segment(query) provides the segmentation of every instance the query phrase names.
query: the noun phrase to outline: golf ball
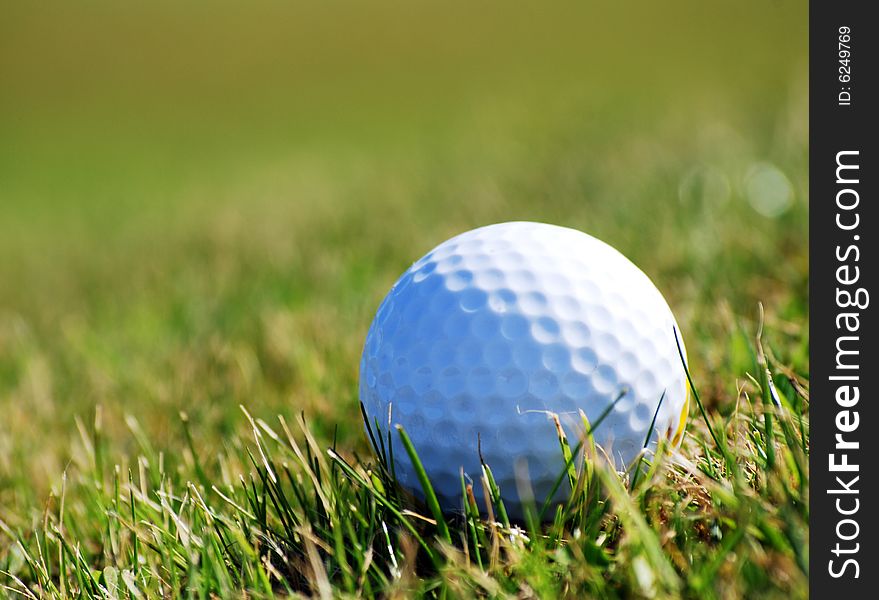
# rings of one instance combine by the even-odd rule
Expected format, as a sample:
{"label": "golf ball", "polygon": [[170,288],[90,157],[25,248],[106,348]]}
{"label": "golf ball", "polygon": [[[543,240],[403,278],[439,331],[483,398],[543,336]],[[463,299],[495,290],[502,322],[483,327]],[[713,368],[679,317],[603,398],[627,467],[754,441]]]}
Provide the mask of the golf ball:
{"label": "golf ball", "polygon": [[[509,515],[520,519],[528,493],[539,503],[546,500],[565,465],[552,415],[557,415],[573,447],[584,431],[581,410],[593,425],[592,438],[619,471],[628,468],[644,449],[654,450],[661,436],[673,446],[680,443],[687,413],[689,393],[677,324],[667,303],[648,277],[622,254],[604,242],[574,229],[533,222],[510,222],[470,230],[439,245],[415,263],[400,277],[382,302],[368,332],[360,366],[360,398],[373,431],[394,443],[393,466],[399,482],[417,496],[423,496],[416,472],[393,427],[399,424],[409,436],[444,510],[454,511],[462,508],[461,470],[472,483],[477,499],[482,497],[480,453],[493,472]],[[566,494],[560,490],[552,500],[562,501]]]}

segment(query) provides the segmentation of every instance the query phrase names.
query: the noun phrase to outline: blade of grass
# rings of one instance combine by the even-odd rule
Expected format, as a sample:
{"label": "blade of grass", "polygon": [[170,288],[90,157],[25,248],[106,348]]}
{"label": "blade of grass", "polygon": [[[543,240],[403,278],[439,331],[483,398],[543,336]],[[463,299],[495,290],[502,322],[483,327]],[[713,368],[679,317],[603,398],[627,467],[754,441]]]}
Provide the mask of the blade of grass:
{"label": "blade of grass", "polygon": [[651,437],[654,431],[657,418],[662,405],[666,397],[666,390],[664,390],[661,396],[658,404],[654,412],[651,423],[642,446],[642,450],[639,454],[630,485],[630,491],[635,491],[641,471],[641,466]]}
{"label": "blade of grass", "polygon": [[438,499],[429,479],[427,474],[410,438],[401,425],[396,425],[396,429],[400,437],[402,443],[408,455],[414,469],[420,485],[425,497],[425,503],[436,521],[436,524],[439,536],[445,541],[450,544],[452,543],[450,533],[442,512]]}

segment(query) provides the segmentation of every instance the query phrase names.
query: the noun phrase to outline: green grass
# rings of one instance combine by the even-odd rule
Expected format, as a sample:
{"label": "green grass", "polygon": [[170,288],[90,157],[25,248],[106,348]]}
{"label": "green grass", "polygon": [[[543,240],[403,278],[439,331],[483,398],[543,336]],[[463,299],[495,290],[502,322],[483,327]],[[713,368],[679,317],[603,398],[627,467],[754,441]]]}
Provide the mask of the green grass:
{"label": "green grass", "polygon": [[[807,426],[790,382],[776,392],[782,404],[756,405],[744,394],[733,417],[713,423],[719,443],[709,443],[708,421],[693,423],[682,454],[649,463],[636,485],[633,473],[622,476],[607,466],[590,438],[571,449],[564,438],[559,439],[571,459],[560,467],[560,480],[571,488],[570,497],[545,527],[535,518],[522,527],[508,521],[488,464],[480,481],[462,485],[462,515],[442,515],[426,477],[421,480],[430,511],[406,497],[383,466],[319,444],[302,417],[291,427],[283,416],[273,426],[244,412],[251,436],[233,441],[217,459],[220,474],[209,479],[194,446],[177,466],[143,439],[136,460],[111,465],[106,462],[106,443],[97,421],[90,432],[83,428],[79,460],[69,468],[58,497],[48,505],[35,532],[16,531],[0,522],[11,544],[4,557],[7,590],[33,596],[133,597],[159,595],[231,596],[246,589],[251,597],[299,594],[322,596],[424,595],[446,597],[498,596],[575,597],[768,597],[806,594],[808,503],[807,456],[802,432]],[[481,485],[491,502],[478,507],[471,486]],[[402,444],[418,465],[417,453],[401,429]],[[770,416],[780,425],[777,438],[770,433]],[[139,439],[137,422],[130,422],[132,433]],[[189,440],[188,418],[180,423]],[[767,395],[766,382],[754,394]],[[766,366],[757,357],[754,369]],[[388,446],[377,443],[381,456]]]}
{"label": "green grass", "polygon": [[[808,559],[808,219],[805,7],[757,2],[708,10],[696,4],[628,11],[580,6],[531,11],[522,5],[499,21],[499,7],[449,3],[440,8],[348,7],[344,19],[316,5],[264,2],[248,16],[221,2],[207,18],[202,7],[153,4],[123,13],[96,1],[79,13],[68,8],[12,9],[0,22],[0,333],[0,597],[239,597],[304,596],[806,598]],[[648,273],[668,299],[681,325],[699,403],[693,403],[681,451],[621,477],[604,466],[589,441],[559,438],[571,460],[559,466],[559,484],[574,490],[566,506],[523,523],[510,523],[487,465],[483,480],[462,481],[462,515],[446,516],[400,491],[374,452],[414,452],[401,437],[369,440],[357,401],[357,368],[365,332],[383,295],[408,264],[451,235],[489,222],[541,220],[584,230],[614,245]],[[792,202],[781,214],[766,215],[779,184]],[[494,500],[477,506],[468,485]]]}

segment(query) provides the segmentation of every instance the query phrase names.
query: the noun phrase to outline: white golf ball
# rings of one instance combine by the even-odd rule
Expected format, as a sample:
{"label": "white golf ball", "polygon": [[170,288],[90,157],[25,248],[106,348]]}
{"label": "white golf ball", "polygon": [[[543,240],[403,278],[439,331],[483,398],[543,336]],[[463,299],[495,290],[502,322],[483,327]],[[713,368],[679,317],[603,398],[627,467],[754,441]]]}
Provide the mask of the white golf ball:
{"label": "white golf ball", "polygon": [[[584,435],[580,410],[594,424],[593,439],[619,470],[629,467],[645,447],[652,452],[662,436],[673,446],[680,443],[687,413],[689,390],[676,339],[677,325],[667,302],[645,274],[614,248],[578,230],[538,223],[512,221],[471,230],[441,244],[411,266],[394,285],[379,308],[367,336],[360,366],[360,397],[370,424],[387,440],[389,427],[394,445],[394,469],[401,485],[422,497],[418,478],[393,426],[400,424],[410,437],[445,511],[462,509],[460,472],[474,482],[474,491],[482,504],[480,445],[483,459],[491,467],[510,517],[520,518],[523,510],[519,489],[529,489],[539,504],[547,498],[565,465],[556,430],[549,416],[557,414],[572,446]],[[563,500],[565,485],[553,500]]]}

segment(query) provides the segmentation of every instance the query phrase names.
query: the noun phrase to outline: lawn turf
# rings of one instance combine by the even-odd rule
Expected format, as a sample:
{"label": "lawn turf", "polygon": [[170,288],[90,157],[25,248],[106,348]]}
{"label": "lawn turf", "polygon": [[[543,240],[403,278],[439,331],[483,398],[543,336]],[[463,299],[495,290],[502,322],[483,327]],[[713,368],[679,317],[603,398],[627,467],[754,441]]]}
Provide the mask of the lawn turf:
{"label": "lawn turf", "polygon": [[[805,7],[795,3],[742,3],[715,12],[695,5],[627,12],[566,5],[538,12],[519,4],[503,18],[456,3],[442,9],[385,4],[370,11],[350,5],[344,17],[317,6],[261,2],[246,17],[224,2],[212,11],[160,2],[124,12],[97,1],[75,13],[67,5],[10,9],[0,25],[0,231],[0,584],[0,594],[75,597],[328,595],[570,597],[806,597],[808,528],[807,135]],[[582,229],[614,245],[648,273],[668,299],[681,325],[706,419],[694,403],[682,451],[633,482],[594,465],[573,475],[579,492],[551,526],[522,527],[469,515],[437,523],[429,509],[405,500],[375,461],[357,403],[357,364],[367,326],[387,288],[410,263],[447,237],[476,226],[506,220],[539,220]]]}

